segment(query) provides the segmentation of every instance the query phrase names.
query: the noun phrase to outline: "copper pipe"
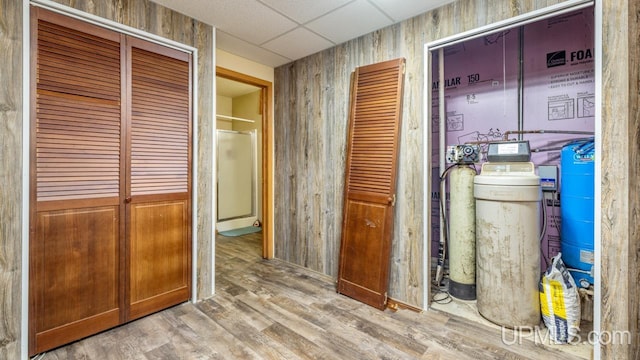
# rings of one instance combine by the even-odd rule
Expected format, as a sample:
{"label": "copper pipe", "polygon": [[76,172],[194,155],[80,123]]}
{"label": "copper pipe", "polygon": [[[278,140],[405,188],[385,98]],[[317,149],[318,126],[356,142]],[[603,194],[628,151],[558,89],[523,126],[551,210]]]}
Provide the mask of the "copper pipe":
{"label": "copper pipe", "polygon": [[594,135],[594,132],[581,131],[561,130],[515,130],[511,131],[505,131],[503,135],[503,140],[509,140],[508,136],[511,134],[543,134],[547,133],[556,134],[565,134],[588,135]]}

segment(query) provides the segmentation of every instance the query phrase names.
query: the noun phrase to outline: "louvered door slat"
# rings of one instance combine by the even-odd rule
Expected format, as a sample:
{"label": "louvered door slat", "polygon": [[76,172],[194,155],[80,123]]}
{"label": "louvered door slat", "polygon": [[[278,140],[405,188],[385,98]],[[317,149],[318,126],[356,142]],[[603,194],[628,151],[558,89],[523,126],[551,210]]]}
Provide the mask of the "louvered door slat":
{"label": "louvered door slat", "polygon": [[404,58],[363,67],[357,69],[352,90],[345,187],[345,199],[338,281],[338,292],[354,298],[377,308],[385,309],[391,244],[391,238],[393,231],[393,212],[400,123],[403,78]]}
{"label": "louvered door slat", "polygon": [[[67,98],[63,94],[39,93],[37,108],[38,114],[36,127],[37,179],[37,201],[44,201],[93,197],[90,187],[83,192],[74,191],[67,194],[61,192],[49,193],[47,183],[57,178],[66,179],[68,188],[73,189],[75,185],[74,180],[78,174],[82,174],[87,168],[98,167],[111,176],[115,183],[108,192],[95,192],[101,196],[119,196],[119,186],[118,182],[120,167],[120,163],[106,163],[102,161],[103,155],[119,158],[120,154],[120,108],[118,103],[101,103],[79,97]],[[74,159],[79,166],[72,168],[57,168],[55,177],[45,177],[44,169],[41,165],[40,158],[47,158],[55,162],[64,163],[69,159]],[[89,108],[101,119],[100,123],[93,123],[93,117],[82,112]],[[73,154],[81,154],[80,158]],[[95,178],[96,182],[103,178]],[[54,107],[48,105],[56,103]],[[93,176],[85,173],[88,177]]]}
{"label": "louvered door slat", "polygon": [[155,104],[170,108],[177,106],[188,106],[188,101],[179,98],[185,89],[181,88],[174,88],[167,84],[166,82],[162,81],[155,82],[147,78],[136,78],[137,83],[135,89],[140,95],[149,95],[145,102],[138,105],[148,105]]}
{"label": "louvered door slat", "polygon": [[[171,175],[175,177],[172,182],[165,182],[167,187],[176,192],[188,192],[188,147],[190,130],[189,125],[189,63],[140,49],[132,48],[132,100],[131,175],[131,195],[139,195],[156,193],[163,183],[161,175]],[[149,182],[144,180],[156,180],[157,186],[148,186]],[[172,131],[165,131],[169,125]],[[172,156],[178,156],[177,162]]]}
{"label": "louvered door slat", "polygon": [[134,133],[138,134],[139,133],[146,133],[149,131],[159,135],[160,136],[164,135],[175,136],[175,132],[174,132],[173,128],[181,128],[182,124],[176,122],[173,127],[170,123],[162,122],[158,121],[157,123],[145,122],[140,122],[137,127],[136,131]]}
{"label": "louvered door slat", "polygon": [[[81,58],[77,56],[73,58],[70,58],[65,55],[67,54],[64,50],[52,48],[41,48],[41,53],[47,56],[51,64],[56,64],[57,67],[68,68],[75,68],[81,71],[89,66],[95,65],[96,63],[105,64],[109,66],[114,65],[112,61],[101,61],[101,59],[93,58],[90,60]],[[111,78],[111,75],[106,70],[104,66],[98,67],[93,66],[93,69],[95,74],[97,74]]]}
{"label": "louvered door slat", "polygon": [[56,24],[42,20],[38,21],[38,64],[38,89],[56,92],[116,101],[120,100],[121,87],[120,82],[120,46],[117,42],[104,39]]}

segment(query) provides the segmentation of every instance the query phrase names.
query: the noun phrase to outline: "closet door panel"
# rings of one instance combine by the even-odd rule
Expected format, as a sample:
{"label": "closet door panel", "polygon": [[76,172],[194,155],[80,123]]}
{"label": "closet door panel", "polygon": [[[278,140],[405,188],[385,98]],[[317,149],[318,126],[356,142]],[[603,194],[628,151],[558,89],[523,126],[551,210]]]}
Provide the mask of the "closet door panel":
{"label": "closet door panel", "polygon": [[32,249],[35,261],[34,265],[37,293],[32,295],[39,299],[36,319],[38,332],[36,342],[40,349],[47,349],[94,333],[119,324],[119,298],[116,290],[119,284],[118,273],[118,243],[119,239],[118,206],[61,210],[42,212],[38,213],[35,245]]}
{"label": "closet door panel", "polygon": [[38,353],[117,325],[122,320],[124,300],[121,296],[122,277],[121,244],[124,228],[121,220],[125,210],[119,198],[124,192],[123,171],[121,159],[122,137],[122,108],[120,100],[124,89],[121,80],[121,35],[104,29],[37,8],[32,8],[32,104],[31,133],[30,300],[30,354]]}
{"label": "closet door panel", "polygon": [[338,292],[380,309],[384,309],[386,305],[393,232],[393,222],[395,202],[396,182],[404,76],[405,59],[397,59],[357,68],[353,77],[349,131],[347,143],[347,164],[345,174],[345,193],[338,281]]}
{"label": "closet door panel", "polygon": [[129,275],[129,320],[189,300],[191,293],[191,192],[190,183],[191,143],[190,82],[191,60],[189,54],[129,38],[128,43],[130,59],[130,92],[131,96],[127,159],[130,169],[127,186],[128,202],[127,212],[131,220],[127,230],[130,268]]}
{"label": "closet door panel", "polygon": [[185,300],[189,298],[190,270],[188,261],[190,248],[190,241],[186,237],[189,232],[186,220],[188,212],[186,200],[179,200],[137,204],[131,204],[131,258],[136,260],[131,262],[131,303],[130,314],[131,318],[136,318]]}

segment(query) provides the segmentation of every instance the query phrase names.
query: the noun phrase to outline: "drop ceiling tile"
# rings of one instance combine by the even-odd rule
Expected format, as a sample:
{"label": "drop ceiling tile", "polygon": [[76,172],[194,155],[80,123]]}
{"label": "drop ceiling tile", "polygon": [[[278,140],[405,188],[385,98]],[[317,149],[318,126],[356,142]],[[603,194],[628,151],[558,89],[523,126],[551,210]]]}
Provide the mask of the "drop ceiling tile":
{"label": "drop ceiling tile", "polygon": [[352,0],[259,0],[262,2],[272,8],[282,13],[292,19],[302,24],[321,16],[347,3]]}
{"label": "drop ceiling tile", "polygon": [[421,14],[429,10],[434,9],[448,3],[453,2],[453,0],[403,0],[400,7],[398,0],[370,0],[377,5],[396,22]]}
{"label": "drop ceiling tile", "polygon": [[298,59],[325,49],[334,45],[333,43],[304,28],[300,27],[275,39],[268,42],[262,46],[274,52],[292,59]]}
{"label": "drop ceiling tile", "polygon": [[388,17],[375,7],[365,0],[357,0],[328,14],[308,23],[306,27],[319,34],[338,44],[392,24],[393,23]]}
{"label": "drop ceiling tile", "polygon": [[262,64],[273,67],[276,67],[290,62],[293,60],[277,54],[265,49],[236,38],[222,31],[217,30],[216,35],[216,48],[253,61],[258,61]]}
{"label": "drop ceiling tile", "polygon": [[[265,65],[276,67],[297,59],[288,57],[292,54],[307,55],[323,48],[323,40],[309,35],[303,30],[296,29],[301,22],[303,27],[336,44],[346,41],[387,26],[402,19],[414,16],[452,1],[453,0],[150,0],[215,27],[218,31],[218,48]],[[302,42],[299,44],[285,44],[290,39]],[[289,55],[273,53],[275,49]],[[268,42],[269,48],[259,47]]]}
{"label": "drop ceiling tile", "polygon": [[[186,14],[246,41],[258,45],[294,28],[298,25],[284,16],[256,0],[190,0],[181,2],[180,6],[181,12]],[[155,0],[160,3],[165,3],[169,6],[176,7],[175,0]]]}

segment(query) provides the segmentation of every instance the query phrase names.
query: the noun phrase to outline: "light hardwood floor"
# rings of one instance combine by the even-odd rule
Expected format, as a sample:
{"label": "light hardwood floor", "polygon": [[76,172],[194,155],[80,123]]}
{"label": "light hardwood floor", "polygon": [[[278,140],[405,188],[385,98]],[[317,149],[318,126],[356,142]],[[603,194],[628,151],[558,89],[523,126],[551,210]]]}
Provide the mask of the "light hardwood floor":
{"label": "light hardwood floor", "polygon": [[[328,277],[282,261],[261,259],[261,234],[252,234],[240,237],[217,237],[216,252],[216,296],[196,304],[185,303],[111,330],[46,353],[37,358],[50,360],[57,359],[456,359],[579,359],[574,356],[543,347],[527,340],[510,346],[503,343],[500,331],[451,315],[435,311],[419,313],[408,310],[380,311],[336,293],[333,280]],[[514,339],[513,333],[506,336],[509,342]]]}

